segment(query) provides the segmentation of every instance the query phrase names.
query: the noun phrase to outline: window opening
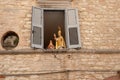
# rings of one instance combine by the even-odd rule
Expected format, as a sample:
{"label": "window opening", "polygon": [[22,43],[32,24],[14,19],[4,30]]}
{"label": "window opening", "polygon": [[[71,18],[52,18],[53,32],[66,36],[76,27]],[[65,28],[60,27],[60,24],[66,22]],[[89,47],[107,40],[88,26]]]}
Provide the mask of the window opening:
{"label": "window opening", "polygon": [[14,48],[18,45],[19,39],[18,35],[14,32],[12,31],[10,31],[6,33],[3,35],[1,42],[2,40],[1,44],[2,42],[2,47],[6,49],[7,50],[13,49]]}
{"label": "window opening", "polygon": [[[63,37],[64,41],[65,44],[65,11],[63,10],[44,10],[44,48],[46,49],[51,48],[53,48],[57,49],[62,47],[59,47],[59,43],[57,47],[56,48],[57,43],[56,40],[58,38],[60,33]],[[56,35],[56,39],[55,40],[55,37]],[[49,44],[53,43],[52,44],[52,45]],[[62,41],[62,38],[61,39]]]}
{"label": "window opening", "polygon": [[[49,9],[39,8],[33,7],[32,18],[32,35],[31,40],[32,38],[31,42],[32,40],[31,46],[34,48],[49,49],[47,48],[57,49],[61,49],[66,47],[69,48],[80,48],[81,46],[80,35],[79,31],[80,33],[78,18],[78,11],[75,9]],[[64,45],[65,44],[67,45]]]}

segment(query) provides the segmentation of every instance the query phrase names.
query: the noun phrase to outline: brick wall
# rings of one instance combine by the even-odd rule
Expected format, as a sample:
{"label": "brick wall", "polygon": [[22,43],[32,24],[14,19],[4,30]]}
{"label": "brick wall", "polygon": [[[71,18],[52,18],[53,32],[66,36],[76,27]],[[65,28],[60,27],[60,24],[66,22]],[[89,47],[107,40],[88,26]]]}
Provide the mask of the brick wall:
{"label": "brick wall", "polygon": [[[22,78],[22,80],[34,80],[35,77],[35,80],[74,80],[72,79],[77,80],[101,80],[105,78],[106,77],[111,76],[116,74],[115,70],[116,71],[120,70],[120,61],[119,63],[120,58],[120,54],[115,53],[113,54],[105,54],[107,53],[102,54],[84,53],[43,53],[38,53],[28,54],[25,53],[21,54],[10,54],[0,55],[0,69],[1,67],[0,73],[5,75],[6,76],[5,80],[18,80]],[[67,79],[68,78],[70,79]]]}
{"label": "brick wall", "polygon": [[[20,38],[20,39],[17,49],[18,49],[29,47],[30,49],[30,39],[31,23],[31,14],[32,10],[31,9],[35,2],[32,0],[20,1],[22,0],[12,0],[14,1],[6,0],[7,1],[1,0],[0,3],[0,31],[1,29],[0,34],[0,39],[3,35],[3,34],[7,32],[8,31],[13,31],[17,33]],[[1,45],[0,48],[1,49],[2,49]]]}
{"label": "brick wall", "polygon": [[[72,2],[61,2],[56,4],[54,3],[47,3],[47,4],[43,2],[41,4],[39,1],[35,0],[0,0],[0,39],[2,39],[2,36],[8,31],[15,31],[18,35],[20,39],[18,46],[12,51],[16,50],[16,52],[11,52],[4,50],[0,44],[0,73],[1,75],[5,75],[5,80],[101,80],[107,77],[114,75],[116,75],[116,71],[120,70],[120,50],[119,52],[120,46],[120,15],[120,1],[118,0],[88,0],[75,0]],[[17,50],[19,50],[23,51],[27,49],[32,50],[30,46],[31,21],[32,6],[48,8],[77,8],[79,12],[80,32],[81,37],[82,49],[95,49],[100,50],[105,49],[106,51],[109,50],[118,50],[118,52],[105,52],[100,54],[90,51],[83,53],[85,52],[80,52],[76,50],[75,52],[59,53],[54,52],[52,53],[37,52],[37,53],[33,52],[31,55],[31,52],[26,54],[26,52],[22,53]]]}
{"label": "brick wall", "polygon": [[120,49],[120,45],[119,41],[120,43],[120,37],[119,39],[120,35],[119,34],[120,30],[119,26],[120,20],[120,14],[119,16],[120,12],[119,1],[115,0],[111,1],[112,0],[98,0],[94,1],[90,0],[89,1],[83,0],[76,0],[73,2],[74,6],[75,7],[79,9],[79,16],[81,27],[81,31],[82,43],[84,48],[88,48],[105,49]]}
{"label": "brick wall", "polygon": [[[2,0],[0,2],[0,29],[1,27],[0,35],[0,39],[4,33],[8,31],[14,31],[19,35],[20,39],[20,41],[18,47],[15,49],[30,48],[30,40],[31,24],[31,20],[32,6],[48,8],[77,8],[79,11],[79,15],[81,38],[82,48],[93,49],[120,49],[120,30],[119,25],[120,21],[119,19],[120,17],[119,12],[120,14],[119,1],[113,0],[115,1],[105,0],[106,1],[99,0],[95,1],[75,0],[72,2],[61,2],[56,4],[54,3],[46,3],[44,2],[40,3],[39,1],[33,0],[28,0],[24,1],[18,0],[11,1],[7,0],[6,1]],[[3,50],[1,46],[0,45],[0,49]],[[64,4],[64,6],[62,5],[60,4]]]}

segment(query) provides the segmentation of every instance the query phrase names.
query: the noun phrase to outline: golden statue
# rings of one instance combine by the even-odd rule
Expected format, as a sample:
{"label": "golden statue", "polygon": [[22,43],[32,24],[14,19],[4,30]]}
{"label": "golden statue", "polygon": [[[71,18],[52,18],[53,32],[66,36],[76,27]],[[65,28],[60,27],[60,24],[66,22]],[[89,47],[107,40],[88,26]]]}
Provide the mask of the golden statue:
{"label": "golden statue", "polygon": [[65,42],[63,36],[61,34],[61,29],[62,28],[58,27],[59,31],[58,29],[58,36],[57,38],[55,32],[54,34],[54,38],[56,42],[56,46],[54,47],[57,49],[61,49],[66,48]]}
{"label": "golden statue", "polygon": [[55,48],[52,42],[52,40],[50,40],[50,42],[48,46],[48,49],[54,49]]}

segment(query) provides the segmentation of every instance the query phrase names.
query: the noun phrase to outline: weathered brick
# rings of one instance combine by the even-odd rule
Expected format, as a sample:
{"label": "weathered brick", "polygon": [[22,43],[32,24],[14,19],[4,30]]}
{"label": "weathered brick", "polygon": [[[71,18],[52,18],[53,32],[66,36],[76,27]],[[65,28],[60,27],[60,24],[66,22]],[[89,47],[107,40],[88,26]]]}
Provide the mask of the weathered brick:
{"label": "weathered brick", "polygon": [[[79,13],[79,18],[80,28],[81,38],[82,48],[89,49],[108,49],[119,50],[120,48],[120,14],[120,9],[119,5],[120,1],[116,0],[95,0],[97,1],[89,0],[73,0],[73,2],[66,3],[62,4],[58,4],[52,3],[51,4],[41,3],[36,0],[0,0],[0,40],[2,40],[3,35],[8,31],[14,31],[18,34],[19,38],[19,43],[17,47],[12,50],[20,50],[33,49],[30,47],[31,39],[31,24],[32,10],[32,6],[40,7],[45,8],[77,8]],[[109,54],[102,53],[104,54],[88,53],[89,54],[83,53],[49,53],[51,54],[47,53],[42,52],[44,53],[26,54],[11,54],[13,55],[8,54],[0,55],[0,74],[23,74],[25,73],[30,75],[12,76],[7,76],[6,75],[5,80],[103,80],[104,78],[117,74],[114,71],[120,70],[120,54],[118,53]],[[0,43],[0,50],[5,50]],[[71,72],[67,71],[64,72],[64,71],[64,70],[72,70]],[[108,69],[108,72],[103,72]],[[41,75],[41,73],[46,73],[48,74],[43,74]],[[59,73],[53,73],[56,71]],[[78,51],[74,50],[72,50],[76,52]],[[36,73],[40,73],[40,74],[36,74]],[[63,71],[63,72],[61,72],[58,71]]]}

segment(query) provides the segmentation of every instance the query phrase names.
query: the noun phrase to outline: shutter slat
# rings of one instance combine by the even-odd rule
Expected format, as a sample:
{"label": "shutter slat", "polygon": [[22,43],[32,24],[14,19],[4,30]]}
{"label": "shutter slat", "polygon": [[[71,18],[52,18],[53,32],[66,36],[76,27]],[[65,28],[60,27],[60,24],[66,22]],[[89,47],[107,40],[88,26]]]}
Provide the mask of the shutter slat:
{"label": "shutter slat", "polygon": [[70,43],[70,45],[74,45],[77,44],[75,45],[79,44],[78,37],[78,33],[77,28],[69,28],[69,33],[70,37],[69,35]]}
{"label": "shutter slat", "polygon": [[80,48],[81,46],[80,37],[80,33],[79,29],[80,31],[79,26],[78,17],[78,13],[76,9],[67,9],[66,12],[66,19],[67,17],[66,22],[66,30],[67,42],[66,40],[68,48]]}
{"label": "shutter slat", "polygon": [[43,19],[42,18],[43,14],[43,10],[42,9],[33,7],[32,18],[32,47],[37,48],[43,48]]}

